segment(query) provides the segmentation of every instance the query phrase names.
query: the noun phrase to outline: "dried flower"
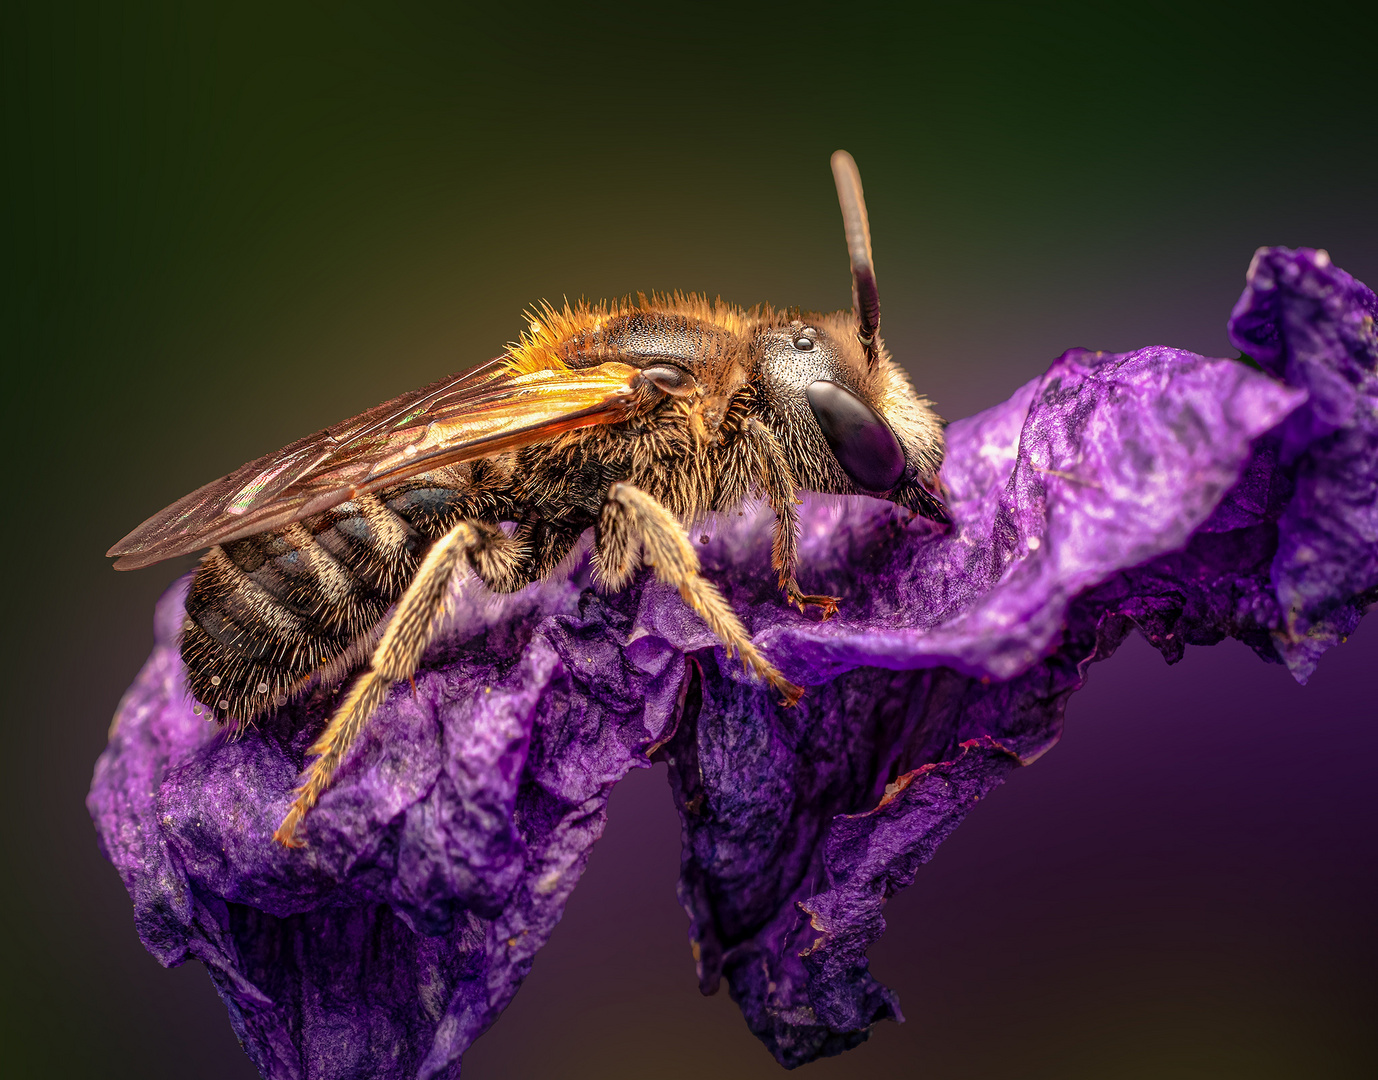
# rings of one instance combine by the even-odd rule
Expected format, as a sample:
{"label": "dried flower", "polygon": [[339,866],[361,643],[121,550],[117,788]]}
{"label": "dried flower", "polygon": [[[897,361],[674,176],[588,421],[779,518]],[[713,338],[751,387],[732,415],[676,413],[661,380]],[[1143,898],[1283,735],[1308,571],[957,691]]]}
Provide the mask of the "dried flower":
{"label": "dried flower", "polygon": [[1260,250],[1230,324],[1231,339],[1263,369],[1157,346],[1118,356],[1073,350],[1003,404],[950,427],[946,479],[956,526],[940,534],[888,504],[864,500],[809,503],[803,515],[803,585],[845,597],[840,617],[822,625],[785,608],[773,586],[767,519],[734,518],[701,550],[706,568],[789,678],[810,690],[793,711],[737,669],[675,593],[647,579],[612,597],[592,590],[587,566],[504,599],[466,591],[410,690],[395,689],[308,823],[309,849],[288,852],[269,841],[330,702],[326,696],[293,705],[243,739],[230,742],[191,710],[176,649],[185,582],[159,602],[155,651],[122,703],[87,800],[106,852],[129,888],[142,941],[166,965],[197,957],[209,968],[248,1054],[266,1077],[457,1077],[462,1053],[509,1002],[556,922],[604,825],[608,791],[630,769],[665,759],[685,832],[681,886],[703,989],[712,992],[724,976],[753,1030],[788,1067],[859,1044],[877,1019],[901,1016],[895,996],[870,976],[864,951],[885,929],[881,909],[984,794],[1057,742],[1066,697],[1136,627],[1172,662],[1187,645],[1237,637],[1305,679],[1322,650],[1349,632],[1378,591],[1378,302],[1320,251]]}

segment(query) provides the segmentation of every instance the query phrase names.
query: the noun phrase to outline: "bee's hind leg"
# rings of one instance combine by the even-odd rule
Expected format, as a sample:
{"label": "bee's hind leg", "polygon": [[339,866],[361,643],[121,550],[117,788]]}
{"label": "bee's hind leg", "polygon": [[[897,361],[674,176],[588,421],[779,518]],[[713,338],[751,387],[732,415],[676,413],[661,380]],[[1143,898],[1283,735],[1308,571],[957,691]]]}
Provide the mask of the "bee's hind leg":
{"label": "bee's hind leg", "polygon": [[629,483],[616,483],[611,487],[599,520],[596,558],[600,579],[607,588],[617,590],[628,581],[641,560],[652,567],[660,580],[677,588],[684,599],[705,621],[731,655],[735,650],[745,666],[782,693],[785,705],[795,705],[804,691],[790,682],[755,648],[745,627],[715,586],[701,575],[699,559],[683,526],[666,508],[649,495]]}
{"label": "bee's hind leg", "polygon": [[465,520],[433,543],[397,606],[371,658],[370,667],[356,681],[309,752],[317,756],[297,790],[291,808],[274,835],[275,841],[290,848],[304,845],[298,831],[302,821],[328,786],[341,761],[394,682],[411,678],[442,619],[454,575],[470,562],[482,579],[500,589],[519,587],[523,552],[520,544],[510,539],[494,525]]}

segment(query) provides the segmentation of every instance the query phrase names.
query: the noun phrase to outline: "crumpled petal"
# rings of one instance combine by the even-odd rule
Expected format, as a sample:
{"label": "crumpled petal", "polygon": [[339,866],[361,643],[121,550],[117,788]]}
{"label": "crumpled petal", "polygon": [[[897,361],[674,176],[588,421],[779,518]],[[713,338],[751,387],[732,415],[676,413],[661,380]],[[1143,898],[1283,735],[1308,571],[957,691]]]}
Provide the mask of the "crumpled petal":
{"label": "crumpled petal", "polygon": [[944,477],[956,526],[952,534],[917,538],[893,524],[893,539],[879,522],[900,516],[877,506],[865,530],[849,528],[858,516],[811,512],[804,562],[826,588],[837,589],[860,614],[823,624],[777,623],[771,646],[796,681],[823,670],[833,681],[810,692],[797,710],[779,711],[747,682],[706,678],[699,715],[666,748],[685,830],[681,898],[692,917],[702,987],[710,992],[724,974],[750,1025],[783,1064],[792,1066],[857,1044],[877,1018],[899,1017],[898,1002],[868,975],[865,951],[885,927],[880,910],[981,796],[1058,740],[1065,697],[1083,684],[1085,663],[1112,650],[1128,630],[1118,621],[1104,635],[1072,606],[1080,594],[1187,542],[1238,481],[1256,440],[1299,406],[1305,397],[1238,364],[1159,347],[1119,356],[1072,350],[1003,405],[950,427]]}
{"label": "crumpled petal", "polygon": [[290,853],[271,842],[312,735],[330,710],[324,699],[291,706],[264,727],[234,741],[191,712],[175,645],[187,582],[170,589],[157,607],[155,651],[122,703],[87,799],[105,849],[134,898],[136,926],[147,947],[165,965],[196,957],[208,967],[247,1052],[265,1077],[457,1076],[460,1054],[510,1000],[552,930],[604,824],[607,795],[616,780],[638,765],[675,715],[684,662],[664,647],[640,649],[640,664],[623,664],[630,618],[609,610],[577,574],[502,600],[471,594],[461,597],[450,634],[429,654],[413,699],[408,687],[390,697],[311,820],[308,849]]}
{"label": "crumpled petal", "polygon": [[106,851],[130,890],[143,942],[166,965],[196,956],[209,967],[248,1053],[266,1077],[456,1077],[461,1054],[510,1000],[559,916],[603,826],[609,788],[630,769],[665,759],[685,833],[681,886],[703,989],[713,991],[724,975],[750,1026],[788,1067],[862,1042],[877,1019],[901,1016],[893,994],[870,977],[864,952],[885,928],[880,910],[985,793],[1057,741],[1066,697],[1136,627],[1173,661],[1186,645],[1236,636],[1304,679],[1320,650],[1350,629],[1378,588],[1374,295],[1315,252],[1271,249],[1256,256],[1230,334],[1268,372],[1163,347],[1112,355],[1073,350],[1002,405],[951,426],[945,475],[955,527],[943,533],[883,502],[813,499],[802,512],[803,586],[845,598],[840,617],[821,625],[784,607],[769,572],[769,517],[728,518],[703,550],[704,563],[768,654],[809,691],[795,710],[743,674],[674,592],[647,578],[609,598],[592,591],[587,566],[503,599],[468,588],[410,688],[395,688],[308,822],[309,849],[288,853],[268,841],[331,702],[322,693],[233,742],[191,712],[175,647],[185,583],[159,602],[155,651],[122,703],[87,800]]}
{"label": "crumpled petal", "polygon": [[1248,286],[1229,319],[1230,341],[1266,369],[1309,392],[1307,407],[1292,415],[1279,431],[1277,454],[1296,488],[1279,524],[1280,537],[1270,574],[1284,617],[1272,636],[1277,650],[1302,683],[1310,675],[1321,652],[1354,631],[1378,580],[1378,389],[1374,358],[1378,353],[1378,304],[1372,291],[1333,264],[1323,250],[1259,249],[1250,268]]}

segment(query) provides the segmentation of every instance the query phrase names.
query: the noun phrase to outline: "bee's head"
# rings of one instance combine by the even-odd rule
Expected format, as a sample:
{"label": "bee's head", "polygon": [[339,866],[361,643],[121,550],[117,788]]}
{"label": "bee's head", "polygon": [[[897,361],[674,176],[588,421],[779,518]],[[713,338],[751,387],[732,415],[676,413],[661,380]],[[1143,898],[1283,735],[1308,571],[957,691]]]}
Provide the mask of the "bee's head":
{"label": "bee's head", "polygon": [[905,373],[890,358],[879,335],[880,309],[859,175],[851,155],[839,150],[831,159],[844,218],[853,276],[853,311],[779,318],[760,329],[755,343],[764,403],[775,421],[773,426],[802,489],[830,493],[864,493],[887,499],[941,521],[947,518],[935,493],[944,450],[943,425],[927,400],[916,395]]}

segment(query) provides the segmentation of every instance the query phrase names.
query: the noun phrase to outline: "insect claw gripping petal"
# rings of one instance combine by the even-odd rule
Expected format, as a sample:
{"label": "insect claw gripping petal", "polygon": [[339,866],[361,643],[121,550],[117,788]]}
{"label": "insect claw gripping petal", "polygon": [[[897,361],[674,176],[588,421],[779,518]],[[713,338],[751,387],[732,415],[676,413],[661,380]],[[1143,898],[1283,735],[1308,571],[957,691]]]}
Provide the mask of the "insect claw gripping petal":
{"label": "insect claw gripping petal", "polygon": [[791,578],[783,585],[787,602],[801,613],[806,615],[808,607],[819,607],[821,614],[821,621],[825,622],[838,613],[841,598],[827,595],[813,595],[803,594]]}
{"label": "insect claw gripping petal", "polygon": [[304,813],[294,804],[273,835],[274,841],[283,847],[289,849],[300,849],[306,846],[305,840],[300,836],[299,829],[300,824],[304,817]]}
{"label": "insect claw gripping petal", "polygon": [[780,705],[786,708],[796,707],[804,695],[805,689],[781,679],[773,684],[783,695]]}

